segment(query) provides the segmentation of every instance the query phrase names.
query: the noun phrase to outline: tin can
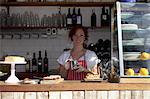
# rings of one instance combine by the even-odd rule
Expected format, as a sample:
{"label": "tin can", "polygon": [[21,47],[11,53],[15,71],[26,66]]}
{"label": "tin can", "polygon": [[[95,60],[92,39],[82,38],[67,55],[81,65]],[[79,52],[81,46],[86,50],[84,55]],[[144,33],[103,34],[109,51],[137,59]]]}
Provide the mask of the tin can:
{"label": "tin can", "polygon": [[72,60],[71,62],[70,60],[70,65],[72,70],[77,69],[78,64],[77,61],[78,60]]}

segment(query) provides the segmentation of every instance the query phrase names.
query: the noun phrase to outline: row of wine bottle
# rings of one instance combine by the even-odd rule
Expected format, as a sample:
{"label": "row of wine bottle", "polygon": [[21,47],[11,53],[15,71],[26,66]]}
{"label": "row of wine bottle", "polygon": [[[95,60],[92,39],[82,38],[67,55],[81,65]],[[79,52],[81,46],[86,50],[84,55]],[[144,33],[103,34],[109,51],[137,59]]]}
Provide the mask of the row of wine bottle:
{"label": "row of wine bottle", "polygon": [[75,8],[73,8],[73,12],[72,15],[69,7],[68,9],[68,13],[66,19],[66,23],[67,27],[69,27],[77,25],[82,25],[82,16],[80,12],[80,7],[78,10],[78,14],[76,14]]}
{"label": "row of wine bottle", "polygon": [[47,52],[45,49],[45,54],[44,58],[42,58],[41,53],[41,51],[39,51],[39,55],[37,59],[36,57],[36,53],[34,51],[32,59],[30,61],[29,54],[27,51],[26,62],[27,60],[26,68],[26,72],[39,72],[43,73],[41,72],[48,73],[48,61]]}
{"label": "row of wine bottle", "polygon": [[[75,8],[73,8],[73,10],[72,15],[69,7],[68,9],[68,13],[66,17],[66,26],[69,27],[77,25],[82,25],[82,15],[80,11],[80,8],[78,8],[78,12],[77,14]],[[102,7],[101,20],[101,26],[108,26],[110,23],[110,15],[107,8],[106,10],[105,7]],[[91,27],[96,27],[97,23],[97,16],[94,9],[92,10],[91,21]]]}

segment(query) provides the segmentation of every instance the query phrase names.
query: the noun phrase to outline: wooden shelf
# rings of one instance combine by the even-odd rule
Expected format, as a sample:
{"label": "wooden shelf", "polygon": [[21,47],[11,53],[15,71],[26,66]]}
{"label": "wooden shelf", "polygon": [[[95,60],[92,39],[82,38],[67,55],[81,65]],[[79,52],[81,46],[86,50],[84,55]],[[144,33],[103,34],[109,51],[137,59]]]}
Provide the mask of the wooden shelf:
{"label": "wooden shelf", "polygon": [[19,26],[6,26],[4,27],[0,27],[0,29],[41,29],[54,28],[65,28],[67,27],[63,27],[51,26],[42,27],[42,26],[31,27]]}
{"label": "wooden shelf", "polygon": [[112,7],[113,6],[115,2],[9,2],[7,3],[2,3],[0,6],[61,6],[72,7],[74,6],[78,7],[77,6],[83,7],[87,7],[94,6],[92,7],[96,6],[94,7],[101,6],[108,6]]}
{"label": "wooden shelf", "polygon": [[[43,26],[31,27],[27,27],[17,26],[13,26],[9,27],[5,26],[6,27],[0,27],[0,29],[5,29],[3,30],[8,29],[41,29],[54,28],[59,28],[57,29],[66,28],[72,28],[70,27],[63,27],[51,26],[41,27]],[[85,28],[90,29],[99,29],[106,28],[110,28],[110,26],[94,27],[95,28],[93,28],[89,26],[84,26]]]}

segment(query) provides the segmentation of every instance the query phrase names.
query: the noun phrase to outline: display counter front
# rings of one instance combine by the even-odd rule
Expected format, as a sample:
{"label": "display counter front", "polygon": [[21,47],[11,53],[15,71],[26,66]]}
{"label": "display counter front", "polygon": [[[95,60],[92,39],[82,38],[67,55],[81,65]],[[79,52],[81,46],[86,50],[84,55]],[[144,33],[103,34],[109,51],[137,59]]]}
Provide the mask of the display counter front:
{"label": "display counter front", "polygon": [[31,99],[29,98],[36,99],[149,99],[150,97],[150,83],[145,84],[143,83],[135,83],[137,84],[129,83],[117,83],[99,82],[89,82],[73,81],[69,81],[67,80],[57,84],[23,84],[13,85],[7,84],[3,82],[0,82],[0,99]]}

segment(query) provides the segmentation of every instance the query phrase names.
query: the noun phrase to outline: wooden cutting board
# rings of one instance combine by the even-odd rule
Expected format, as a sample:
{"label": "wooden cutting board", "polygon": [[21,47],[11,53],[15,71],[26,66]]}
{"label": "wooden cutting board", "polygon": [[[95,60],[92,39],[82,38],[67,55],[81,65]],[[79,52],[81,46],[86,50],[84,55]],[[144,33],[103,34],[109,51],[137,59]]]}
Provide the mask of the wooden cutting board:
{"label": "wooden cutting board", "polygon": [[102,82],[104,80],[102,78],[98,79],[91,79],[83,78],[85,79],[80,82]]}
{"label": "wooden cutting board", "polygon": [[41,80],[40,84],[57,84],[64,81],[64,78],[59,78],[61,79],[51,80]]}

